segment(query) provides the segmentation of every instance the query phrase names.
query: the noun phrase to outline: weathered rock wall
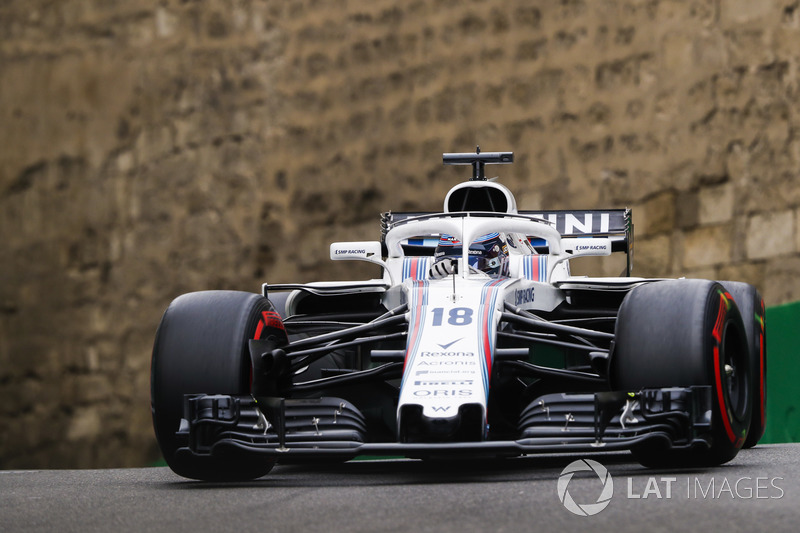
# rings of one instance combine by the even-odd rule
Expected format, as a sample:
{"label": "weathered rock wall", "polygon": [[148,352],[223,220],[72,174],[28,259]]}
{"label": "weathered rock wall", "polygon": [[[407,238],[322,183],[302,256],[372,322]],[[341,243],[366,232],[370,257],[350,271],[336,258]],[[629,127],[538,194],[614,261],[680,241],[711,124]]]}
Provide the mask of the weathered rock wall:
{"label": "weathered rock wall", "polygon": [[800,299],[800,142],[799,135],[800,6],[791,0],[463,1],[285,1],[231,0],[187,1],[13,0],[0,6],[0,401],[0,467],[138,465],[157,458],[148,412],[150,346],[161,312],[177,294],[211,287],[257,291],[261,283],[361,277],[373,271],[327,261],[329,241],[376,238],[379,210],[437,209],[447,189],[462,178],[464,170],[440,165],[444,151],[514,150],[517,161],[512,167],[491,167],[516,194],[522,208],[633,207],[636,227],[636,274],[740,279],[758,285],[770,305]]}

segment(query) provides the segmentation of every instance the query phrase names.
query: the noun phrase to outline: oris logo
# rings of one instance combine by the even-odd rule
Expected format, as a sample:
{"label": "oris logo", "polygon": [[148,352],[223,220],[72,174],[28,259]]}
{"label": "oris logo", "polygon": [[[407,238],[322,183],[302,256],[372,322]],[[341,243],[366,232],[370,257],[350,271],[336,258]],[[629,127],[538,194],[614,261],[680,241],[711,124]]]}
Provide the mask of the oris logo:
{"label": "oris logo", "polygon": [[433,390],[417,390],[413,392],[413,396],[418,397],[434,397],[438,398],[442,397],[446,397],[450,398],[454,397],[463,398],[473,396],[473,391],[469,389],[435,389]]}

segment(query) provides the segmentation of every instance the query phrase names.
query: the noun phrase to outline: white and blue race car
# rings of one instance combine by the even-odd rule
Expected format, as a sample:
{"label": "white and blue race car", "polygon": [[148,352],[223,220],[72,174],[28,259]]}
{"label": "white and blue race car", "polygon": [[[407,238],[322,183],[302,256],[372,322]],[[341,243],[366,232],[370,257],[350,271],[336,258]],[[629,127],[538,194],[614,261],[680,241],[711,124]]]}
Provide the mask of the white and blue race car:
{"label": "white and blue race car", "polygon": [[[766,360],[763,300],[757,290],[746,283],[688,279],[631,278],[633,227],[629,209],[520,212],[509,189],[484,177],[485,164],[513,162],[512,152],[477,152],[444,155],[444,164],[472,164],[472,178],[450,189],[441,213],[383,213],[380,241],[332,243],[330,259],[367,261],[380,267],[380,277],[366,281],[263,285],[261,293],[204,290],[175,298],[164,314],[156,336],[152,359],[151,402],[156,437],[167,463],[178,475],[201,480],[247,480],[265,475],[276,462],[323,460],[340,461],[373,454],[416,458],[504,456],[560,452],[582,453],[630,449],[639,463],[654,467],[708,466],[728,462],[744,447],[754,446],[764,433]],[[605,256],[617,252],[628,255],[620,278],[571,276],[570,261],[581,256]]]}

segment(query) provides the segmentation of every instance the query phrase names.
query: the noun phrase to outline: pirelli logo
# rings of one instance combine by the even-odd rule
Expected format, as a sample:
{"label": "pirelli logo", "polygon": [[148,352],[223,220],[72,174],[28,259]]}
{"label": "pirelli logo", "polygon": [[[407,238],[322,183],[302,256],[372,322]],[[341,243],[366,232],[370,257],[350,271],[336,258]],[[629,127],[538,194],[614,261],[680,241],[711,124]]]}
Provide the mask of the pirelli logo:
{"label": "pirelli logo", "polygon": [[473,384],[473,380],[469,379],[464,380],[419,380],[415,381],[415,386],[427,387],[436,386],[450,386],[455,385],[470,386]]}

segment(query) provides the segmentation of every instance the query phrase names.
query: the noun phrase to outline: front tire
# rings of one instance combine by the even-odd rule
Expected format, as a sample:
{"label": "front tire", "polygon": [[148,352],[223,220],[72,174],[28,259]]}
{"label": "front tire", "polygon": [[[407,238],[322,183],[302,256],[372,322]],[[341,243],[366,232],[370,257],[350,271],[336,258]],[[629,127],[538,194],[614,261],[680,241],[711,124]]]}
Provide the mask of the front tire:
{"label": "front tire", "polygon": [[626,297],[619,311],[616,329],[615,350],[611,364],[611,384],[614,389],[632,391],[647,388],[712,386],[711,432],[707,436],[711,448],[674,449],[660,441],[645,442],[633,448],[634,455],[639,462],[650,467],[712,466],[724,463],[734,458],[743,445],[751,420],[751,374],[744,326],[734,299],[720,284],[706,280],[671,280],[645,284],[635,288]]}
{"label": "front tire", "polygon": [[182,417],[184,395],[197,393],[238,395],[250,393],[250,361],[247,341],[266,329],[259,325],[265,311],[270,311],[272,307],[268,300],[259,294],[231,291],[206,291],[186,294],[175,299],[164,313],[156,335],[151,364],[151,407],[156,438],[167,464],[176,474],[193,479],[221,481],[255,479],[268,473],[274,464],[273,460],[242,453],[232,452],[222,457],[195,456],[187,453],[175,454],[181,444],[176,434]]}
{"label": "front tire", "polygon": [[765,311],[764,301],[757,289],[749,284],[740,282],[722,281],[722,285],[733,297],[736,302],[742,317],[749,349],[750,365],[752,380],[752,399],[753,407],[751,424],[743,448],[749,448],[755,446],[764,434],[766,426],[766,403],[767,369],[766,346]]}

